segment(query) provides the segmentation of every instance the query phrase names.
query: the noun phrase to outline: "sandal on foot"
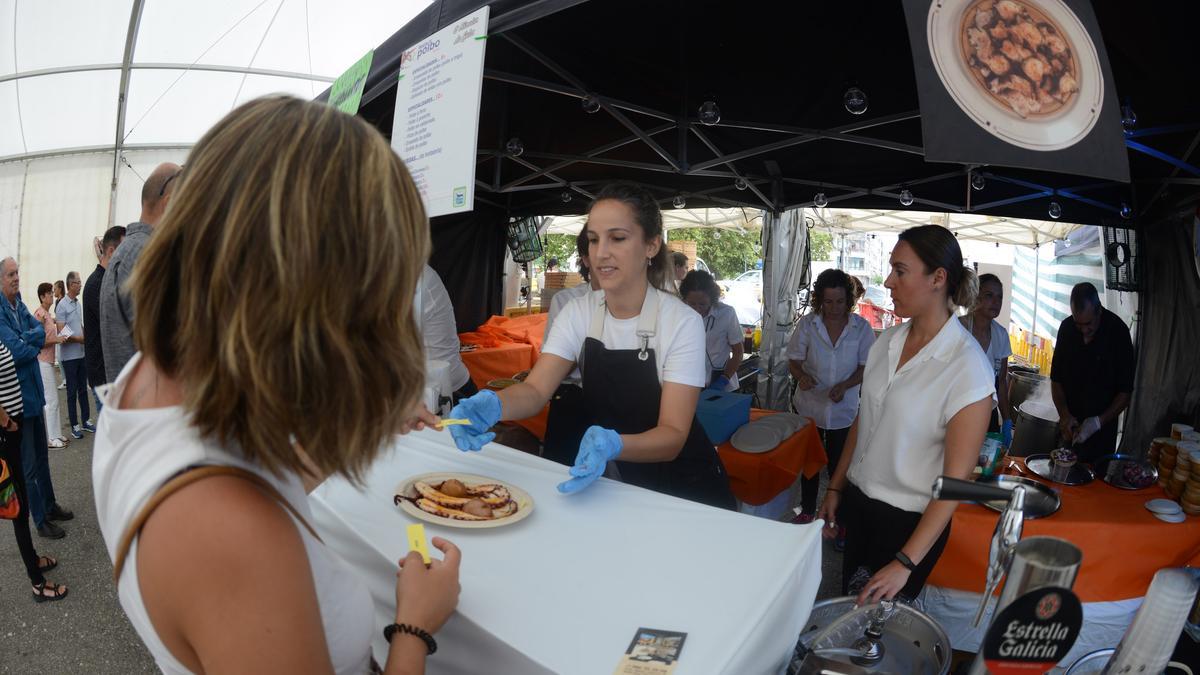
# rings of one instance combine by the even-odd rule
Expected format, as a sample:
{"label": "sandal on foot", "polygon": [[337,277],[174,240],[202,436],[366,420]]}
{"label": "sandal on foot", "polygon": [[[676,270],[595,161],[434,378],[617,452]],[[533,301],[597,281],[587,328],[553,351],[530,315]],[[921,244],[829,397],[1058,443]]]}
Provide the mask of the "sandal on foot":
{"label": "sandal on foot", "polygon": [[52,570],[57,567],[58,563],[56,559],[49,556],[43,556],[45,555],[39,557],[38,562],[38,570],[41,572],[46,572]]}
{"label": "sandal on foot", "polygon": [[57,439],[51,439],[48,443],[48,448],[53,449],[58,449],[65,448],[66,444],[63,440]]}
{"label": "sandal on foot", "polygon": [[40,603],[50,601],[59,601],[67,596],[68,590],[65,586],[47,581],[33,586],[33,596],[36,602]]}

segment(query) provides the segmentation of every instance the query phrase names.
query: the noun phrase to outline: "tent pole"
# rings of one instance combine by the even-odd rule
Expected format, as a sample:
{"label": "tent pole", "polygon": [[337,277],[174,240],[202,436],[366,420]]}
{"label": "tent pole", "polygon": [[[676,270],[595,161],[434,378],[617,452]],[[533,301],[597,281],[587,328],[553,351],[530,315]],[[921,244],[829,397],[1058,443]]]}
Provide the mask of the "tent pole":
{"label": "tent pole", "polygon": [[108,221],[108,227],[112,227],[115,221],[120,162],[124,144],[128,91],[132,62],[145,0],[134,0],[131,10],[121,70],[118,98],[118,106],[113,153],[113,160]]}

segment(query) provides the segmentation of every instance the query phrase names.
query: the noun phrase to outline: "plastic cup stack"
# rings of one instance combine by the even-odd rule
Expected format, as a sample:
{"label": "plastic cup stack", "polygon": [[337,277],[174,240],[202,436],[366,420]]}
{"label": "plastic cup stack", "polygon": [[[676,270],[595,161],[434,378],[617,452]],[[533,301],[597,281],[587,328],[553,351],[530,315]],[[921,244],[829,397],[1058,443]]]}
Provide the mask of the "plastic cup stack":
{"label": "plastic cup stack", "polygon": [[1162,673],[1169,662],[1200,585],[1200,577],[1179,567],[1159,570],[1155,575],[1142,605],[1105,668],[1104,673]]}
{"label": "plastic cup stack", "polygon": [[[1157,466],[1159,473],[1159,485],[1165,488],[1169,488],[1169,482],[1176,467],[1178,454],[1178,441],[1173,438],[1166,441],[1161,447]],[[1178,494],[1171,497],[1174,499],[1178,499]]]}
{"label": "plastic cup stack", "polygon": [[1195,443],[1188,441],[1182,441],[1177,444],[1178,451],[1177,455],[1178,459],[1175,472],[1172,476],[1172,482],[1179,476],[1179,467],[1185,457],[1187,457],[1190,472],[1185,479],[1180,497],[1181,508],[1189,515],[1200,515],[1200,443]]}
{"label": "plastic cup stack", "polygon": [[1192,432],[1195,430],[1190,425],[1179,423],[1174,423],[1171,427],[1171,437],[1176,440],[1183,440],[1183,433],[1188,432]]}

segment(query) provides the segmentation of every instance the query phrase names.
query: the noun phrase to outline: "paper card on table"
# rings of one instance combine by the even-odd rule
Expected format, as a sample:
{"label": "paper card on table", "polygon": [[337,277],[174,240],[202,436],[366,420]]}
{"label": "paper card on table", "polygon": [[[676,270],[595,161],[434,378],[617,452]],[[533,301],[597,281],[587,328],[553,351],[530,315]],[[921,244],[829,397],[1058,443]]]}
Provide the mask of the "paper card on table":
{"label": "paper card on table", "polygon": [[673,673],[680,657],[687,634],[683,632],[669,631],[657,629],[639,628],[632,639],[626,652],[620,661],[613,675],[669,675]]}

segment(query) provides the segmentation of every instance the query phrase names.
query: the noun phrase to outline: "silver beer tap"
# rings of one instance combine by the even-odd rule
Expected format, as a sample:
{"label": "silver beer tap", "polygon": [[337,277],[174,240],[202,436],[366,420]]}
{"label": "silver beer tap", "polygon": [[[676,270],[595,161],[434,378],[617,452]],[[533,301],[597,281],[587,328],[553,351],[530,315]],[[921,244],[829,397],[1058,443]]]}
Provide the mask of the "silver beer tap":
{"label": "silver beer tap", "polygon": [[964,501],[985,501],[1006,499],[1008,504],[998,520],[991,542],[985,588],[973,625],[978,627],[989,600],[1011,564],[1013,552],[1021,537],[1024,519],[1025,488],[1019,485],[1010,490],[942,476],[936,479],[932,488],[933,499]]}
{"label": "silver beer tap", "polygon": [[978,627],[988,603],[1010,565],[1012,560],[1012,553],[1021,537],[1024,519],[1025,488],[1017,485],[1011,492],[1007,505],[997,522],[991,542],[985,589],[972,626]]}

